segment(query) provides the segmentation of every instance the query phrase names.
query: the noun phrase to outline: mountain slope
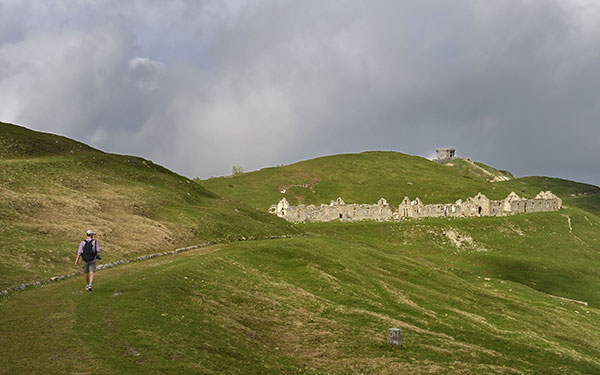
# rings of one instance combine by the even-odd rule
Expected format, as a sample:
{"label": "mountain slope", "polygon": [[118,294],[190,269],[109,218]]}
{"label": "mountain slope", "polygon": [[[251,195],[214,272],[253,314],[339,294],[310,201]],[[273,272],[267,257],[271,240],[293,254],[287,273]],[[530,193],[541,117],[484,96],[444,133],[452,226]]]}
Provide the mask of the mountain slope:
{"label": "mountain slope", "polygon": [[441,162],[441,164],[448,167],[452,167],[459,170],[463,176],[467,177],[467,176],[483,178],[490,182],[506,181],[515,178],[510,172],[497,170],[497,169],[480,162],[474,162],[467,158],[455,158],[453,159]]}
{"label": "mountain slope", "polygon": [[[327,203],[341,196],[346,203],[376,203],[379,198],[385,197],[390,205],[397,206],[406,195],[412,199],[419,197],[425,204],[452,202],[469,197],[481,192],[491,199],[504,199],[512,190],[524,197],[533,197],[542,190],[551,190],[562,198],[573,196],[599,194],[600,187],[558,179],[542,177],[528,177],[493,183],[488,182],[490,176],[484,173],[476,173],[475,169],[466,170],[458,164],[465,163],[462,158],[451,165],[433,162],[423,158],[395,152],[365,152],[358,154],[350,154],[327,156],[300,162],[285,166],[262,169],[258,171],[199,181],[202,186],[225,197],[243,202],[257,209],[266,210],[284,197],[293,205],[300,204],[318,204]],[[481,163],[476,164],[494,173],[510,176],[509,172],[500,172]]]}
{"label": "mountain slope", "polygon": [[101,153],[99,151],[89,146],[62,136],[34,131],[17,125],[0,122],[0,159],[23,158],[41,156],[64,155],[87,152]]}
{"label": "mountain slope", "polygon": [[258,212],[242,204],[226,200],[187,179],[149,161],[136,157],[103,153],[77,142],[62,137],[36,132],[12,125],[0,123],[0,143],[3,151],[0,157],[0,281],[0,288],[49,277],[73,269],[74,253],[87,228],[93,228],[105,253],[104,262],[135,255],[208,241],[225,241],[243,237],[257,237],[295,233],[294,227],[262,212]]}
{"label": "mountain slope", "polygon": [[[218,373],[275,374],[287,373],[320,374],[372,373],[377,374],[592,374],[600,372],[600,332],[596,328],[600,315],[600,279],[597,275],[600,219],[577,209],[500,218],[411,220],[393,223],[324,223],[301,225],[310,234],[304,238],[226,244],[101,271],[93,294],[82,290],[81,280],[73,279],[31,290],[0,300],[0,349],[0,374],[96,372],[105,374]],[[386,345],[386,335],[388,327],[402,328],[403,348]],[[587,307],[573,300],[587,301]],[[31,350],[37,344],[43,351]],[[570,217],[572,235],[566,216]]]}
{"label": "mountain slope", "polygon": [[[333,156],[196,184],[143,159],[92,152],[66,155],[0,159],[0,249],[2,258],[0,276],[20,277],[13,270],[42,273],[61,259],[43,259],[60,248],[68,268],[79,235],[73,228],[99,227],[100,238],[117,258],[146,248],[206,239],[227,240],[241,236],[302,232],[306,237],[229,243],[101,270],[92,293],[84,291],[80,277],[0,297],[0,374],[63,373],[132,374],[246,373],[251,374],[337,374],[360,373],[387,374],[600,374],[600,332],[596,329],[600,316],[600,219],[597,215],[598,187],[558,179],[530,177],[490,184],[483,175],[465,173],[463,169],[397,153],[369,153]],[[559,211],[500,217],[411,220],[396,222],[315,223],[291,225],[264,212],[284,195],[292,202],[319,203],[340,195],[349,202],[374,202],[383,195],[394,205],[405,195],[421,197],[426,203],[452,201],[481,191],[491,198],[502,198],[511,190],[528,197],[550,189],[565,199],[566,208]],[[386,345],[387,328],[402,328],[402,348]],[[98,173],[98,181],[80,178],[87,170]],[[213,188],[231,202],[211,193]]]}

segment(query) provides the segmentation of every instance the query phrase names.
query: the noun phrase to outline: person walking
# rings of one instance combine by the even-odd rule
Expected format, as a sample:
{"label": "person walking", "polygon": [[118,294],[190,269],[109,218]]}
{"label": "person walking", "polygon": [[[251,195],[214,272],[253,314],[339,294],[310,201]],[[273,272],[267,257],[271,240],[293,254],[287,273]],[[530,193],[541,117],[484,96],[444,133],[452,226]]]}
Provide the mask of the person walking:
{"label": "person walking", "polygon": [[77,267],[81,256],[86,285],[86,291],[92,291],[92,285],[96,268],[96,260],[101,258],[97,255],[101,250],[98,244],[98,241],[93,239],[93,235],[97,234],[90,229],[86,231],[87,238],[80,243],[78,249],[75,264]]}

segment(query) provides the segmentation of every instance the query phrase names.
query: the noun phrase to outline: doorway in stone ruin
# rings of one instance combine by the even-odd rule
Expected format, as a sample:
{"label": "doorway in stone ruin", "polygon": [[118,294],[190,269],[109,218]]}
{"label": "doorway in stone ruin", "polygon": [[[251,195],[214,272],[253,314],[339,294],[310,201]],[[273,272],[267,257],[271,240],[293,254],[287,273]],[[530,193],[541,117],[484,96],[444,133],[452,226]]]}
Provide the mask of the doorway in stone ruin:
{"label": "doorway in stone ruin", "polygon": [[342,219],[343,216],[341,212],[339,215],[340,220],[341,219]]}
{"label": "doorway in stone ruin", "polygon": [[482,211],[482,207],[478,207],[478,214],[481,215]]}

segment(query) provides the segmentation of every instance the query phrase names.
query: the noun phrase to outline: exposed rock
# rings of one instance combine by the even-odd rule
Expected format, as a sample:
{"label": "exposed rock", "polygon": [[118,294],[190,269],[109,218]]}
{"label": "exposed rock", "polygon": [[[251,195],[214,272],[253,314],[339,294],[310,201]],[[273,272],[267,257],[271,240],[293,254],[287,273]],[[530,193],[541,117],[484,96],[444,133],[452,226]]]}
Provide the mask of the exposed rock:
{"label": "exposed rock", "polygon": [[388,344],[401,346],[401,329],[399,328],[389,328],[388,331]]}
{"label": "exposed rock", "polygon": [[462,248],[463,246],[472,247],[474,244],[473,238],[468,235],[452,228],[443,231],[444,234],[456,248]]}

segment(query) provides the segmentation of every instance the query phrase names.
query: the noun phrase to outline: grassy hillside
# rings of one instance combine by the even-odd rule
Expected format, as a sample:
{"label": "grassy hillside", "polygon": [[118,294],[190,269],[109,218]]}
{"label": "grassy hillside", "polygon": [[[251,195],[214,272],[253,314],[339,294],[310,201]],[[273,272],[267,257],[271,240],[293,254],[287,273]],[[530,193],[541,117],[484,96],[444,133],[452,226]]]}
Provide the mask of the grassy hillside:
{"label": "grassy hillside", "polygon": [[256,211],[243,204],[227,201],[187,179],[149,161],[136,157],[103,153],[77,142],[53,135],[35,132],[13,125],[0,123],[0,271],[0,289],[21,283],[42,279],[72,270],[77,245],[85,236],[85,229],[93,228],[105,253],[104,262],[150,252],[195,244],[204,241],[225,241],[241,237],[258,237],[297,232],[294,227],[265,213]]}
{"label": "grassy hillside", "polygon": [[467,158],[455,158],[453,159],[441,162],[444,166],[456,168],[464,177],[470,176],[471,177],[477,177],[492,182],[502,181],[515,178],[509,171],[501,171],[497,169],[480,162],[474,162]]}
{"label": "grassy hillside", "polygon": [[[72,269],[73,253],[84,229],[96,228],[109,260],[209,240],[223,241],[218,245],[99,271],[92,294],[84,290],[81,276],[0,297],[0,374],[64,373],[123,374],[291,374],[595,374],[600,372],[600,276],[600,196],[598,187],[554,178],[530,177],[490,184],[486,173],[393,152],[375,152],[319,158],[290,165],[196,183],[143,159],[102,153],[89,148],[71,153],[72,145],[56,152],[2,154],[0,169],[0,282],[13,284]],[[382,196],[395,205],[406,195],[420,198],[427,203],[452,201],[481,192],[494,199],[503,198],[511,191],[530,197],[548,189],[563,197],[567,208],[560,211],[503,217],[411,220],[396,222],[320,223],[292,225],[264,212],[284,195],[293,203],[324,203],[341,195],[347,202],[375,202]],[[0,123],[1,144],[29,144],[26,132]],[[286,233],[307,233],[307,237],[225,243],[240,236],[259,237]],[[403,347],[386,345],[387,328],[403,329]],[[36,135],[42,144],[52,145],[53,135]],[[479,165],[489,173],[509,174]]]}
{"label": "grassy hillside", "polygon": [[24,158],[40,156],[63,155],[92,152],[99,153],[101,152],[89,146],[62,136],[34,131],[20,126],[0,122],[0,158],[5,159]]}
{"label": "grassy hillside", "polygon": [[[0,348],[0,374],[53,373],[143,374],[236,373],[259,374],[303,373],[314,374],[448,374],[600,374],[600,331],[596,329],[600,316],[600,280],[597,271],[600,260],[600,219],[576,208],[556,212],[499,218],[407,221],[394,223],[301,224],[310,234],[305,238],[227,244],[100,272],[94,293],[83,292],[81,280],[70,280],[21,293],[0,300]],[[398,327],[403,330],[403,348],[386,345],[387,328]],[[552,295],[589,302],[588,306],[556,298]]]}
{"label": "grassy hillside", "polygon": [[[322,157],[285,166],[262,169],[258,171],[199,181],[202,186],[225,197],[244,202],[251,206],[261,210],[266,210],[285,196],[292,205],[301,204],[317,204],[326,203],[340,196],[348,203],[375,203],[381,197],[386,198],[391,205],[398,205],[405,195],[412,199],[419,197],[425,203],[436,203],[453,202],[482,192],[491,199],[504,199],[512,190],[525,197],[533,197],[542,190],[551,190],[561,197],[583,194],[600,194],[600,187],[558,179],[542,177],[528,177],[493,183],[487,182],[490,176],[473,167],[466,169],[466,162],[462,159],[452,161],[452,165],[432,162],[423,158],[395,152],[366,152],[358,154],[347,154]],[[479,165],[493,173],[510,176],[509,172],[500,172],[479,162]]]}
{"label": "grassy hillside", "polygon": [[596,215],[600,217],[600,195],[596,194],[595,195],[572,197],[568,198],[564,200],[563,204],[580,208]]}

